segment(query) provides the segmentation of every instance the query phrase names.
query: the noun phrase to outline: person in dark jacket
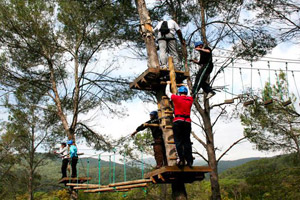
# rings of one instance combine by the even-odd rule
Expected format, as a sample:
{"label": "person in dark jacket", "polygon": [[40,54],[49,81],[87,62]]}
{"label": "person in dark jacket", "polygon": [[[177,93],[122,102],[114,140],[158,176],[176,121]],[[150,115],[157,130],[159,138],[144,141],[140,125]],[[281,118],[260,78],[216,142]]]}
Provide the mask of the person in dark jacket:
{"label": "person in dark jacket", "polygon": [[[209,76],[213,69],[212,55],[212,51],[210,47],[204,46],[204,44],[201,40],[200,42],[196,42],[194,43],[196,52],[197,51],[199,51],[200,55],[200,60],[192,60],[192,62],[197,64],[201,67],[200,68],[197,73],[196,76],[192,91],[195,96],[198,92],[201,87],[203,90],[207,95],[207,99],[208,99],[215,95],[215,93],[207,82],[207,80]],[[202,77],[201,81],[200,82],[201,75]]]}
{"label": "person in dark jacket", "polygon": [[157,111],[154,111],[150,112],[150,120],[139,126],[131,135],[132,137],[140,131],[141,131],[147,128],[150,128],[154,141],[153,147],[155,160],[156,160],[156,168],[158,169],[165,165],[167,165],[167,162],[165,153],[165,149],[162,135],[162,131],[160,127],[158,126],[147,126],[147,124],[159,124],[158,115]]}
{"label": "person in dark jacket", "polygon": [[178,167],[182,167],[185,165],[185,161],[187,162],[187,166],[192,167],[193,163],[192,148],[190,137],[191,129],[191,120],[190,115],[193,102],[193,97],[191,97],[188,88],[182,85],[178,90],[179,95],[173,94],[170,91],[170,81],[168,81],[165,91],[166,94],[173,103],[174,105],[174,113],[175,117],[173,120],[173,134],[177,152],[179,159],[177,163]]}

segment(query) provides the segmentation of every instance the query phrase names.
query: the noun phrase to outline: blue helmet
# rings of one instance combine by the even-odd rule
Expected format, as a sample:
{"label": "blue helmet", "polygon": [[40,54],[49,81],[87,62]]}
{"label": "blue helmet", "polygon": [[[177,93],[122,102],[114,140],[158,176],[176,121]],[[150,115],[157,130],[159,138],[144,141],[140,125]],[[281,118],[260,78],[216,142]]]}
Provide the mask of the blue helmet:
{"label": "blue helmet", "polygon": [[67,144],[72,145],[73,144],[73,140],[69,140],[68,139]]}
{"label": "blue helmet", "polygon": [[205,44],[201,41],[196,42],[194,44],[195,49],[197,46],[203,45]]}
{"label": "blue helmet", "polygon": [[179,93],[186,93],[187,94],[188,93],[188,89],[184,86],[181,86],[178,90]]}
{"label": "blue helmet", "polygon": [[153,111],[149,113],[151,114],[149,115],[157,116],[158,114],[158,112],[157,111]]}

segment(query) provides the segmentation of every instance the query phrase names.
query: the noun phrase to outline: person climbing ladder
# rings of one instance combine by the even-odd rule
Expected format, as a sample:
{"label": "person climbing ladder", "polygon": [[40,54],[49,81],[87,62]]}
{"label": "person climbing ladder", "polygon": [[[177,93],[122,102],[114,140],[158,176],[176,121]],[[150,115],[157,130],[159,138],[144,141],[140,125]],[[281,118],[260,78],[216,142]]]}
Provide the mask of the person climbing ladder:
{"label": "person climbing ladder", "polygon": [[204,47],[204,43],[201,41],[194,43],[195,49],[197,51],[199,51],[200,55],[200,60],[190,60],[194,63],[198,64],[200,67],[196,75],[195,81],[193,85],[192,92],[194,96],[199,92],[200,88],[204,89],[203,90],[207,95],[207,99],[208,99],[215,95],[215,93],[207,82],[207,80],[209,76],[213,69],[212,55],[212,51],[210,47]]}
{"label": "person climbing ladder", "polygon": [[[157,165],[156,164],[156,169],[158,169],[165,165],[167,165],[167,162],[165,153],[165,149],[162,136],[162,131],[160,127],[158,126],[149,126],[150,129],[153,137],[154,141],[153,145],[154,155]],[[158,114],[158,112],[157,111],[153,111],[151,112],[150,113],[150,120],[143,124],[138,127],[137,128],[131,135],[132,137],[137,133],[149,127],[144,124],[152,124],[159,125]]]}
{"label": "person climbing ladder", "polygon": [[191,120],[190,115],[193,102],[193,97],[191,97],[188,88],[182,85],[178,90],[179,95],[172,94],[170,91],[170,81],[168,81],[165,91],[166,95],[173,101],[174,107],[174,113],[175,117],[173,120],[173,129],[174,139],[179,160],[176,164],[180,167],[183,167],[185,165],[185,161],[187,162],[187,166],[192,167],[193,164],[192,149],[190,137],[191,129]]}

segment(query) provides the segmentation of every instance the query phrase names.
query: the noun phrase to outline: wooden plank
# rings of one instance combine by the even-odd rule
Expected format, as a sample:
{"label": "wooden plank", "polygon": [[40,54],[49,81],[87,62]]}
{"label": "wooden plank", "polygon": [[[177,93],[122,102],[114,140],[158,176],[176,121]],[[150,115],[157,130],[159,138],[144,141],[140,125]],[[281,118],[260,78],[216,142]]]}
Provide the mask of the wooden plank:
{"label": "wooden plank", "polygon": [[282,103],[284,105],[282,106],[287,106],[291,104],[292,103],[290,99],[289,100]]}
{"label": "wooden plank", "polygon": [[172,125],[166,125],[165,128],[168,129],[172,129]]}
{"label": "wooden plank", "polygon": [[242,104],[245,106],[253,105],[254,103],[254,101],[252,100],[248,101],[247,101]]}
{"label": "wooden plank", "polygon": [[84,184],[70,183],[65,184],[68,186],[84,187],[92,186],[93,187],[100,187],[98,186],[102,187],[100,188],[109,187],[108,185],[104,185],[92,184]]}
{"label": "wooden plank", "polygon": [[144,123],[144,126],[147,127],[159,127],[159,124],[152,124]]}
{"label": "wooden plank", "polygon": [[268,100],[264,101],[264,105],[268,105],[273,103],[273,99]]}
{"label": "wooden plank", "polygon": [[157,183],[153,177],[151,176],[150,178],[153,183],[156,184]]}
{"label": "wooden plank", "polygon": [[129,185],[123,186],[113,187],[105,188],[90,190],[84,190],[85,193],[91,193],[100,192],[104,192],[118,190],[128,189],[135,188],[143,187],[147,187],[149,185],[146,183],[141,183],[143,184],[139,184]]}
{"label": "wooden plank", "polygon": [[234,103],[234,99],[227,99],[223,102],[226,104],[230,104]]}
{"label": "wooden plank", "polygon": [[162,180],[163,182],[167,182],[166,181],[162,175],[160,174],[158,174],[158,178]]}
{"label": "wooden plank", "polygon": [[153,181],[150,179],[139,179],[141,180],[137,180],[122,182],[110,184],[107,186],[112,187],[121,186],[125,185],[129,185],[141,183],[148,183]]}
{"label": "wooden plank", "polygon": [[170,140],[166,142],[169,144],[175,144],[175,141],[174,140]]}
{"label": "wooden plank", "polygon": [[145,71],[139,76],[131,83],[129,84],[130,88],[136,87],[135,86],[136,84],[141,81],[144,77],[150,73],[160,74],[159,73],[159,69],[157,68],[149,68]]}
{"label": "wooden plank", "polygon": [[86,189],[97,189],[100,188],[98,189],[103,188],[109,188],[106,186],[101,186],[97,185],[99,186],[77,186],[73,188],[77,190]]}
{"label": "wooden plank", "polygon": [[85,182],[92,179],[90,178],[92,177],[80,177],[76,178],[78,177],[72,178],[66,177],[62,179],[60,179],[58,183],[64,183],[71,182],[75,183],[78,182],[80,183]]}
{"label": "wooden plank", "polygon": [[195,172],[193,173],[201,172],[205,173],[213,171],[212,170],[210,167],[206,166],[194,166],[191,168],[187,166],[180,168],[177,166],[165,166],[159,169],[154,170],[144,175],[146,176],[143,177],[148,178],[149,178],[153,176],[157,176],[159,174],[163,174],[167,172],[173,172],[171,173],[181,172],[185,172],[190,173]]}

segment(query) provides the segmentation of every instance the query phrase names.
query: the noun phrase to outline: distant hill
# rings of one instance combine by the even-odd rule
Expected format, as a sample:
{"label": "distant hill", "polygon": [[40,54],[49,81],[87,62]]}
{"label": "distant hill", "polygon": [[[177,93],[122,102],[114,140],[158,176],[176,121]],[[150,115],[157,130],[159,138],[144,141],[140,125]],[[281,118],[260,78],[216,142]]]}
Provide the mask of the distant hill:
{"label": "distant hill", "polygon": [[298,167],[299,165],[296,158],[295,154],[289,154],[285,155],[276,156],[268,158],[253,159],[243,163],[234,167],[229,167],[225,170],[223,170],[223,172],[220,177],[227,178],[235,178],[239,179],[242,178],[246,178],[249,174],[254,173],[258,170],[261,170],[262,168],[270,166],[274,171],[277,170],[285,169],[289,167],[294,167],[292,166]]}
{"label": "distant hill", "polygon": [[[243,164],[251,161],[256,160],[262,159],[262,157],[249,157],[251,158],[247,158],[235,160],[221,160],[219,163],[218,169],[219,173],[220,173],[230,168],[242,165]],[[207,165],[207,163],[205,161],[201,160],[195,160],[194,165],[198,166]],[[146,158],[144,162],[154,166],[155,165],[155,161],[154,158]]]}

